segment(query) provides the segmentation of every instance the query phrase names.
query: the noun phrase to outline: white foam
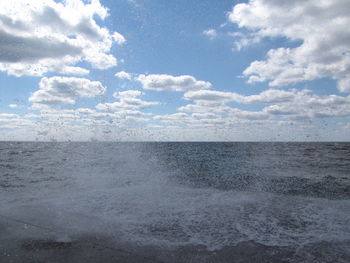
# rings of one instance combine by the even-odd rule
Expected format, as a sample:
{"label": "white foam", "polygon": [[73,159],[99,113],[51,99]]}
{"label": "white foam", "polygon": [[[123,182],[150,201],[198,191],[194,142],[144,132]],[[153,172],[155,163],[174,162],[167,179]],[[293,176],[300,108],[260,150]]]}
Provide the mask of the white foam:
{"label": "white foam", "polygon": [[[14,199],[6,205],[2,204],[2,209],[15,217],[20,217],[57,230],[60,240],[69,240],[76,235],[87,234],[102,235],[148,245],[174,246],[190,244],[202,244],[211,249],[216,249],[243,241],[250,240],[270,245],[296,245],[306,242],[315,242],[323,240],[342,240],[349,239],[349,220],[350,200],[330,200],[314,198],[285,196],[263,193],[224,191],[212,188],[193,188],[185,183],[173,181],[174,171],[167,171],[164,167],[160,167],[156,158],[148,156],[146,161],[137,147],[109,147],[108,145],[79,155],[83,148],[76,149],[76,154],[69,153],[72,159],[62,163],[59,172],[64,180],[32,185],[21,192],[21,198]],[[57,150],[55,158],[60,159],[67,155],[64,150]]]}

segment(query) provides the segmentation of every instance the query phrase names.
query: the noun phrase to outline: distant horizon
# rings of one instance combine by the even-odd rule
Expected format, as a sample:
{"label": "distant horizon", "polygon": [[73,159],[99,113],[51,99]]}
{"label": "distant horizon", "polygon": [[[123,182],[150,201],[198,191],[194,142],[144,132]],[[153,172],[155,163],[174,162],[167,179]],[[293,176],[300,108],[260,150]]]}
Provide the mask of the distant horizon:
{"label": "distant horizon", "polygon": [[154,141],[149,140],[141,141],[142,140],[136,141],[126,141],[128,140],[123,141],[111,140],[110,141],[104,140],[106,141],[100,140],[95,139],[93,140],[78,141],[72,140],[61,141],[59,140],[46,140],[48,141],[40,140],[26,140],[28,141],[22,140],[0,140],[0,143],[5,142],[40,142],[38,143],[45,142],[53,143],[57,142],[70,143],[70,142],[75,143],[92,143],[97,142],[108,143],[112,142],[121,143],[154,143],[152,142],[159,143],[192,143],[350,143],[350,141],[311,141],[313,140],[305,141],[252,141],[201,141],[197,140],[189,141],[158,141],[154,140]]}

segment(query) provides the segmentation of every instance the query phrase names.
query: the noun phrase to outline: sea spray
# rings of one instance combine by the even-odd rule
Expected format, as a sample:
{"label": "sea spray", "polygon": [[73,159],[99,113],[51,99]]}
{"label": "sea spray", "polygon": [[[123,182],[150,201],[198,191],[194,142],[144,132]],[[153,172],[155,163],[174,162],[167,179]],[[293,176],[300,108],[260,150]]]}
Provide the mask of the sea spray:
{"label": "sea spray", "polygon": [[[297,156],[303,155],[311,148],[321,156],[323,152],[332,151],[335,156],[339,146],[322,144],[316,146],[308,144],[175,143],[92,143],[21,143],[2,148],[3,175],[0,180],[6,180],[8,186],[2,188],[1,212],[12,218],[20,219],[52,230],[58,241],[73,241],[84,236],[106,238],[112,242],[165,247],[202,246],[209,250],[217,250],[252,240],[257,243],[269,246],[286,246],[294,248],[319,242],[342,243],[349,241],[349,195],[349,176],[345,168],[350,162],[342,151],[341,161],[331,161],[324,159],[322,170],[317,166],[313,155],[304,155],[302,167]],[[338,182],[319,186],[321,180]],[[346,143],[342,147],[350,150],[350,146]],[[291,148],[290,154],[286,153],[286,147]],[[329,173],[335,178],[329,180]]]}

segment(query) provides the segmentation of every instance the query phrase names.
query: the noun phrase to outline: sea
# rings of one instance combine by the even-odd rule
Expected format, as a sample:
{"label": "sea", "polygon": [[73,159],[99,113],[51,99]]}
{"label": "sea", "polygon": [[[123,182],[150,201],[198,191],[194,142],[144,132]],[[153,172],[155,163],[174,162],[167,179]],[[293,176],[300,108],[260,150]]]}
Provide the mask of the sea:
{"label": "sea", "polygon": [[[95,260],[105,257],[101,262],[315,262],[350,262],[350,143],[334,142],[97,142],[0,142],[0,262],[90,262],[86,254]],[[117,255],[125,260],[113,261],[112,257]],[[98,254],[98,248],[112,251]],[[24,259],[29,256],[32,261]],[[79,261],[85,256],[87,260]]]}

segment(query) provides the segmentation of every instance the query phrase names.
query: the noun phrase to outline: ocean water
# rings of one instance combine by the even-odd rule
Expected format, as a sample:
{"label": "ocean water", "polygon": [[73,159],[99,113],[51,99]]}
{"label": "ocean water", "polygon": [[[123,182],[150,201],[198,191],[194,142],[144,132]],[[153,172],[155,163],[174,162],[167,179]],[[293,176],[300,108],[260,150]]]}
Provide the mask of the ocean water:
{"label": "ocean water", "polygon": [[[249,255],[269,253],[282,262],[350,262],[350,143],[228,143],[150,142],[140,143],[94,142],[81,143],[77,142],[0,142],[0,217],[51,231],[56,241],[71,242],[84,236],[100,237],[113,245],[123,247],[153,248],[164,251],[187,251],[188,260],[177,261],[168,257],[161,262],[205,262],[250,262],[243,250],[249,251]],[[236,261],[224,257],[219,261],[208,261],[221,253],[229,254],[230,248],[235,248]],[[6,234],[21,239],[22,232]],[[37,232],[23,238],[39,239]],[[195,252],[197,260],[192,256]]]}

